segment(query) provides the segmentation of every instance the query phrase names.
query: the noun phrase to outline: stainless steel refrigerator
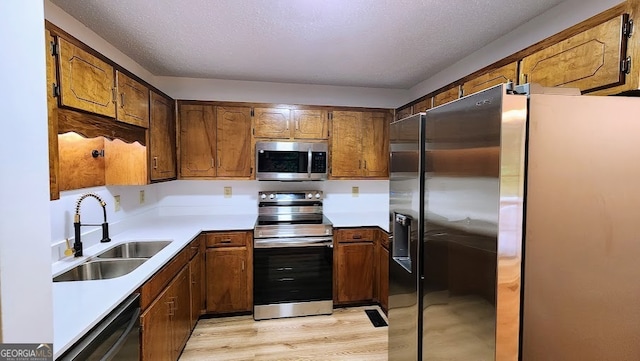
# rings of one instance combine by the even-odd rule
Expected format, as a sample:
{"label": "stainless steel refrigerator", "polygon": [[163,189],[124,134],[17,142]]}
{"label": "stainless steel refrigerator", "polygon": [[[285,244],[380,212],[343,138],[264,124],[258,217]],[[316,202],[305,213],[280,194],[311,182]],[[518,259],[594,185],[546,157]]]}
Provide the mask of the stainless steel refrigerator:
{"label": "stainless steel refrigerator", "polygon": [[500,85],[391,124],[390,132],[390,216],[393,238],[390,259],[389,319],[389,360],[567,360],[640,359],[640,281],[640,268],[637,259],[640,254],[640,190],[637,180],[640,176],[640,98],[568,95],[570,91],[554,89],[564,95],[548,94],[546,88],[528,95],[514,92],[505,85]]}

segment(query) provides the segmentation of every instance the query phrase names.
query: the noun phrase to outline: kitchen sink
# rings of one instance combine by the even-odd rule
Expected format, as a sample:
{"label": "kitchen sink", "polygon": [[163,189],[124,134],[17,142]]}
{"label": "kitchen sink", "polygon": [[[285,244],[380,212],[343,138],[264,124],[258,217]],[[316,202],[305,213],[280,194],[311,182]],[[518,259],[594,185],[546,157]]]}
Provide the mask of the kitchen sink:
{"label": "kitchen sink", "polygon": [[94,260],[81,264],[66,272],[54,277],[53,282],[75,281],[96,280],[110,279],[119,277],[127,274],[131,272],[149,259],[146,258],[129,258],[125,259],[110,259]]}
{"label": "kitchen sink", "polygon": [[159,252],[169,244],[172,242],[169,240],[163,240],[161,241],[134,241],[118,245],[98,255],[97,258],[123,258],[127,259],[132,258],[150,258]]}

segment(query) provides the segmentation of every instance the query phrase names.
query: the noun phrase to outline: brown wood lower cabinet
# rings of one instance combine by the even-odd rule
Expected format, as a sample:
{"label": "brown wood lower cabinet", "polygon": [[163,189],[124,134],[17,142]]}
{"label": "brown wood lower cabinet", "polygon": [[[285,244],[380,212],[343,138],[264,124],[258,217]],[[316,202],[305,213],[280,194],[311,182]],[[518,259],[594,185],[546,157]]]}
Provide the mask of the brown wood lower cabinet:
{"label": "brown wood lower cabinet", "polygon": [[185,248],[141,287],[141,302],[142,314],[140,318],[141,328],[141,360],[158,361],[173,361],[177,360],[189,337],[192,329],[200,314],[204,303],[202,289],[202,253],[199,248],[204,244],[199,237]]}
{"label": "brown wood lower cabinet", "polygon": [[389,276],[389,249],[388,236],[385,231],[379,230],[379,236],[377,244],[378,249],[377,272],[377,299],[385,314],[388,310]]}
{"label": "brown wood lower cabinet", "polygon": [[336,245],[334,249],[334,303],[340,305],[353,303],[372,302],[374,298],[374,233],[374,229],[368,228],[352,228],[348,229],[337,229],[334,233],[335,241]]}
{"label": "brown wood lower cabinet", "polygon": [[[253,303],[252,294],[253,285],[252,254],[252,232],[229,232],[225,233],[207,233],[206,268],[206,313],[219,314],[241,312],[247,312],[252,310]],[[239,238],[242,242],[238,243]]]}

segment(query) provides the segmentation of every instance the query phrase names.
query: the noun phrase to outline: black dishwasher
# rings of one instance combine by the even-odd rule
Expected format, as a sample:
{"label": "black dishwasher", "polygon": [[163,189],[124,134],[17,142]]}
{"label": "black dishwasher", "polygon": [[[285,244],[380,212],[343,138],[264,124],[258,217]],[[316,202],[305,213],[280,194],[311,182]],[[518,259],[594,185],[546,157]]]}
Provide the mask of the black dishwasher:
{"label": "black dishwasher", "polygon": [[140,315],[139,294],[136,293],[130,296],[61,356],[55,360],[72,360],[76,361],[85,360],[91,361],[95,360],[104,361],[114,360],[121,361],[139,361],[140,343],[140,325],[139,321]]}

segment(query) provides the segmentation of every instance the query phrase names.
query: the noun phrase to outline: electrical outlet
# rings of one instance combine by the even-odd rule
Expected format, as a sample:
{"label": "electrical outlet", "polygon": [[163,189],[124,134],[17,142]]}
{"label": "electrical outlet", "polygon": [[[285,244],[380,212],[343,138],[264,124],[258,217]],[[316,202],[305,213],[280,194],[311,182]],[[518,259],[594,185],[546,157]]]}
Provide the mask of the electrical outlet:
{"label": "electrical outlet", "polygon": [[231,198],[232,196],[232,187],[224,187],[224,198]]}
{"label": "electrical outlet", "polygon": [[117,212],[121,210],[121,200],[120,195],[115,195],[114,198],[114,208],[115,212]]}
{"label": "electrical outlet", "polygon": [[359,187],[355,186],[356,187],[352,187],[352,197],[358,197],[359,195]]}
{"label": "electrical outlet", "polygon": [[145,192],[144,190],[140,190],[139,193],[139,203],[142,204],[145,202]]}

